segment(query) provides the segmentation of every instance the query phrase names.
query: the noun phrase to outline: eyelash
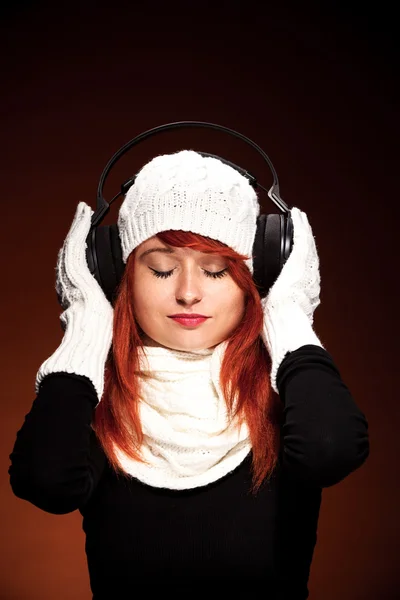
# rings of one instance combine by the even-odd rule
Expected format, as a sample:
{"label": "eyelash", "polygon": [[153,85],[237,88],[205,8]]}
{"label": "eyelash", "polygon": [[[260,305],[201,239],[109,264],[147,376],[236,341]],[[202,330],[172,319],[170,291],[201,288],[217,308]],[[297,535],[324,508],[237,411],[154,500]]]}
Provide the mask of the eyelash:
{"label": "eyelash", "polygon": [[[226,268],[221,271],[215,273],[204,270],[205,273],[207,277],[212,277],[210,278],[218,279],[224,277],[227,273],[228,269]],[[170,270],[171,271],[164,272],[156,271],[156,270],[149,267],[153,273],[154,276],[158,278],[167,278],[173,273],[174,269]]]}

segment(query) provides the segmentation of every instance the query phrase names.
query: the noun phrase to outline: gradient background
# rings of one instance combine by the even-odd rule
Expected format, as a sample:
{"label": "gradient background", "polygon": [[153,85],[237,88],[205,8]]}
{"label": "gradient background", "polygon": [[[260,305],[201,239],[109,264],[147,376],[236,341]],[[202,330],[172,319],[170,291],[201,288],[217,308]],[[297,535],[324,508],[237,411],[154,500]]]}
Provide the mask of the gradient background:
{"label": "gradient background", "polygon": [[[20,2],[1,9],[2,206],[1,297],[1,521],[0,600],[90,600],[90,594],[80,513],[52,516],[13,496],[6,473],[15,436],[34,399],[34,377],[42,361],[54,351],[62,337],[54,283],[56,257],[80,199],[95,207],[97,183],[105,164],[116,150],[144,130],[176,120],[206,120],[233,128],[255,140],[270,156],[278,172],[283,200],[307,212],[319,249],[321,268],[321,304],[315,315],[315,328],[369,422],[371,455],[363,466],[339,484],[324,490],[317,543],[309,581],[310,600],[393,600],[399,597],[399,518],[398,439],[399,405],[395,358],[398,345],[398,153],[398,50],[396,25],[387,1],[369,10],[361,3],[312,2],[279,4],[248,1],[189,1],[185,2],[149,2],[147,9],[133,2]],[[156,154],[188,147],[219,154],[251,170],[266,188],[272,183],[269,171],[259,155],[240,141],[218,132],[192,129],[153,137],[130,152],[113,170],[104,191],[109,200],[123,182]],[[259,198],[264,212],[280,212],[262,191]],[[115,223],[119,204],[117,200],[103,224]]]}

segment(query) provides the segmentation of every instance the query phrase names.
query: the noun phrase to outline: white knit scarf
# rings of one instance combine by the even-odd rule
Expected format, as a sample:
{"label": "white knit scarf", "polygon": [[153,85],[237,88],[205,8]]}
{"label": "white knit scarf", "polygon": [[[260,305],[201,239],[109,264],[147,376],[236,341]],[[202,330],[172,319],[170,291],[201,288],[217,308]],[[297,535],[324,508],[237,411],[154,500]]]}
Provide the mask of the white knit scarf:
{"label": "white knit scarf", "polygon": [[140,356],[140,365],[139,379],[141,388],[140,417],[144,435],[144,441],[141,451],[146,464],[132,459],[116,447],[117,458],[122,469],[139,480],[154,487],[180,490],[202,486],[215,481],[233,470],[245,459],[251,448],[247,424],[239,425],[236,418],[230,424],[219,380],[220,367],[227,342],[222,342],[213,349],[186,352],[160,347],[144,346],[145,357]]}

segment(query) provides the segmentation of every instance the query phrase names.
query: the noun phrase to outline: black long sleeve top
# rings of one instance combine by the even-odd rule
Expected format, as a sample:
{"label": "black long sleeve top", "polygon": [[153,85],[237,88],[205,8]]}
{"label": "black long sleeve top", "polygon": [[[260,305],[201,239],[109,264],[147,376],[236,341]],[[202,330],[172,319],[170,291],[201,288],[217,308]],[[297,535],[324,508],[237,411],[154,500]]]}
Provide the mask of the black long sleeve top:
{"label": "black long sleeve top", "polygon": [[219,582],[225,590],[251,591],[252,586],[261,584],[268,600],[304,600],[309,597],[308,583],[310,568],[317,537],[317,529],[323,487],[335,485],[364,463],[369,453],[368,423],[342,379],[331,355],[320,346],[306,345],[286,355],[277,373],[277,385],[283,406],[282,440],[278,466],[272,478],[265,481],[256,496],[250,494],[251,474],[251,454],[232,472],[212,484],[189,490],[171,490],[151,487],[130,476],[117,475],[111,468],[91,426],[94,411],[98,401],[94,387],[88,378],[66,373],[54,373],[45,377],[21,428],[17,434],[9,468],[10,482],[15,495],[50,513],[64,514],[78,509],[82,515],[91,588],[94,600],[132,598],[139,582],[151,589],[200,591],[201,585]]}

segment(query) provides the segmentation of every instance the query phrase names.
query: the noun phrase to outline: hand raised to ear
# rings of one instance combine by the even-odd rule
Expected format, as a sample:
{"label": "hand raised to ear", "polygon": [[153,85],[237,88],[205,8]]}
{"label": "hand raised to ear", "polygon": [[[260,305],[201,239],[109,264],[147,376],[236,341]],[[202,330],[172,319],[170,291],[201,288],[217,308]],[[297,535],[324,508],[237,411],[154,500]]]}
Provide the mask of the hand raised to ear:
{"label": "hand raised to ear", "polygon": [[86,239],[90,230],[93,211],[85,202],[79,202],[71,227],[58,254],[56,270],[56,291],[64,311],[60,316],[64,331],[64,336],[59,347],[41,366],[36,376],[35,389],[38,394],[40,383],[45,376],[54,372],[67,372],[86,376],[92,381],[100,401],[104,388],[104,366],[112,342],[113,320],[113,309],[100,286],[89,270],[86,259]]}
{"label": "hand raised to ear", "polygon": [[56,270],[56,290],[63,308],[68,308],[72,302],[80,300],[85,301],[89,300],[88,295],[93,296],[95,293],[97,301],[102,302],[107,299],[103,291],[91,273],[88,266],[86,258],[86,240],[90,230],[91,224],[91,218],[94,211],[84,202],[80,202],[77,207],[71,226],[65,239],[63,245],[58,254]]}
{"label": "hand raised to ear", "polygon": [[265,298],[261,300],[264,313],[264,322],[262,337],[272,359],[271,382],[274,391],[278,392],[276,385],[276,375],[280,364],[287,353],[307,344],[312,344],[324,347],[312,328],[314,311],[320,303],[320,282],[319,259],[313,233],[306,214],[294,206],[291,211],[291,215],[293,223],[293,248],[278,277]]}

